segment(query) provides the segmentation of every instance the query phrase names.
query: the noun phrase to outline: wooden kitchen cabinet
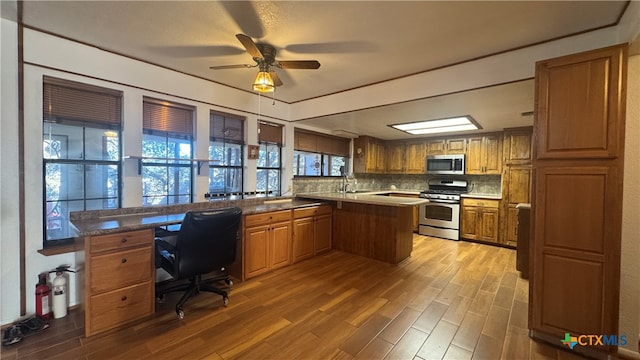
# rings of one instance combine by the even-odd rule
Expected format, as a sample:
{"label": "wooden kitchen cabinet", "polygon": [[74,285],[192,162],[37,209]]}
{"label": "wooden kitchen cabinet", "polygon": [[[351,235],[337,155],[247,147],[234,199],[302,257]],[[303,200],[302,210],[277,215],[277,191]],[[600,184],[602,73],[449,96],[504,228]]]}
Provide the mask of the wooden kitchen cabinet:
{"label": "wooden kitchen cabinet", "polygon": [[246,215],[244,219],[244,236],[243,240],[244,268],[244,278],[250,278],[280,267],[286,266],[291,263],[291,241],[292,237],[291,224],[291,210],[285,210],[251,215]]}
{"label": "wooden kitchen cabinet", "polygon": [[502,133],[499,134],[489,134],[482,136],[469,137],[467,145],[466,168],[466,174],[501,174],[502,168]]}
{"label": "wooden kitchen cabinet", "polygon": [[446,139],[446,154],[465,154],[466,152],[466,147],[467,139],[465,138],[449,138],[451,139]]}
{"label": "wooden kitchen cabinet", "polygon": [[388,143],[386,148],[387,154],[386,162],[387,166],[386,173],[402,174],[425,174],[425,167],[426,153],[425,142],[413,142],[407,143],[403,142],[392,142]]}
{"label": "wooden kitchen cabinet", "polygon": [[387,151],[387,158],[386,160],[387,166],[386,173],[392,173],[398,174],[406,172],[405,171],[406,145],[402,142],[394,142],[388,144],[386,149]]}
{"label": "wooden kitchen cabinet", "polygon": [[446,140],[444,139],[429,139],[426,143],[427,156],[428,155],[442,155],[446,153]]}
{"label": "wooden kitchen cabinet", "polygon": [[154,268],[154,236],[153,229],[142,230],[94,236],[85,238],[85,275],[82,284],[84,288],[85,302],[85,337],[100,333],[151,315],[154,311],[154,289],[155,283]]}
{"label": "wooden kitchen cabinet", "polygon": [[532,127],[523,127],[519,128],[510,128],[504,130],[503,145],[503,149],[504,165],[512,165],[531,164],[532,158]]}
{"label": "wooden kitchen cabinet", "polygon": [[466,148],[466,138],[443,138],[441,139],[431,139],[427,141],[426,145],[426,149],[427,155],[434,155],[457,154],[465,154]]}
{"label": "wooden kitchen cabinet", "polygon": [[331,215],[332,209],[330,205],[317,206],[293,209],[293,241],[292,262],[294,263],[311,257],[317,254],[331,249]]}
{"label": "wooden kitchen cabinet", "polygon": [[[533,195],[532,200],[532,227],[530,271],[529,327],[532,338],[556,342],[566,334],[616,334],[619,330],[620,308],[620,258],[621,254],[625,111],[628,50],[627,43],[536,62],[536,112]],[[617,345],[599,346],[577,346],[573,349],[594,358],[617,357]]]}
{"label": "wooden kitchen cabinet", "polygon": [[354,158],[353,163],[355,173],[384,173],[386,170],[386,146],[384,141],[382,140],[367,136],[362,136],[354,140]]}
{"label": "wooden kitchen cabinet", "polygon": [[485,241],[498,243],[499,217],[499,200],[487,199],[464,198],[462,201],[461,224],[461,232],[460,237],[468,239]]}

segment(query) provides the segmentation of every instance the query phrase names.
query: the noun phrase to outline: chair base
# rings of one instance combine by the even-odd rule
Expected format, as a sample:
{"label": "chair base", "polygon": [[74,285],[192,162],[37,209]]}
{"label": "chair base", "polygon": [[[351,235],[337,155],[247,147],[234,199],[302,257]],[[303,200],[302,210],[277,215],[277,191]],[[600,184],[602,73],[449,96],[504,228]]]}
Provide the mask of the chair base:
{"label": "chair base", "polygon": [[216,282],[223,281],[228,285],[231,286],[232,282],[230,278],[227,274],[220,274],[222,275],[203,280],[201,275],[190,278],[188,283],[181,284],[169,287],[165,289],[156,289],[156,298],[162,300],[167,293],[184,291],[184,293],[176,305],[175,309],[176,313],[180,319],[184,319],[184,314],[183,307],[187,300],[201,292],[210,292],[222,296],[224,307],[228,306],[229,300],[228,293],[212,284]]}

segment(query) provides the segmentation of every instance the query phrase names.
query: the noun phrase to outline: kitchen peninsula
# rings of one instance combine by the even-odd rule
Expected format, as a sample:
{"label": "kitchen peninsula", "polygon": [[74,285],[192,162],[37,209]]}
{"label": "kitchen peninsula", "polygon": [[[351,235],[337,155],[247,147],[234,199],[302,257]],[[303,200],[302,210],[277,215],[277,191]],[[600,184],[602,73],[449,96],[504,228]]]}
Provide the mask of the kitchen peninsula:
{"label": "kitchen peninsula", "polygon": [[390,263],[397,264],[410,256],[413,248],[413,213],[414,207],[428,201],[421,198],[391,196],[380,196],[388,195],[389,191],[378,191],[376,192],[338,193],[334,192],[298,194],[297,197],[332,202],[333,210],[333,249],[339,250]]}

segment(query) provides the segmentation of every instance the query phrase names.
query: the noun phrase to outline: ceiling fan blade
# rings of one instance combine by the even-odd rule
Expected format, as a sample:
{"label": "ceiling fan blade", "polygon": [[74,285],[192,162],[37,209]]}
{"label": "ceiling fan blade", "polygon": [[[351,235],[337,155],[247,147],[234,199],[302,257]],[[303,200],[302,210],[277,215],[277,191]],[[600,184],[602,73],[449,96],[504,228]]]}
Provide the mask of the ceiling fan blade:
{"label": "ceiling fan blade", "polygon": [[242,34],[236,34],[237,39],[240,41],[250,55],[254,58],[263,59],[264,57],[256,45],[250,37],[246,35]]}
{"label": "ceiling fan blade", "polygon": [[256,66],[258,65],[241,64],[238,64],[234,65],[230,65],[212,66],[208,67],[213,70],[229,69],[244,68],[251,68]]}
{"label": "ceiling fan blade", "polygon": [[274,83],[275,88],[276,87],[284,85],[283,84],[276,71],[272,70],[270,71],[270,75]]}
{"label": "ceiling fan blade", "polygon": [[320,67],[320,63],[316,60],[292,60],[288,61],[277,61],[276,67],[277,66],[284,69],[317,69]]}

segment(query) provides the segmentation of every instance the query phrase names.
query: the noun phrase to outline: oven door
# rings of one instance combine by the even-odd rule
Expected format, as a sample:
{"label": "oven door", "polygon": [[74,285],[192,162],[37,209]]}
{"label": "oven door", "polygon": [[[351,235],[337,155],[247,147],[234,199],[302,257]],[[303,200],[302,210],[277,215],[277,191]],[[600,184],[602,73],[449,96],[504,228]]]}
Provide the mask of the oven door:
{"label": "oven door", "polygon": [[457,203],[437,202],[431,201],[420,206],[419,213],[419,224],[421,225],[432,226],[451,229],[459,229],[460,204],[456,202]]}

